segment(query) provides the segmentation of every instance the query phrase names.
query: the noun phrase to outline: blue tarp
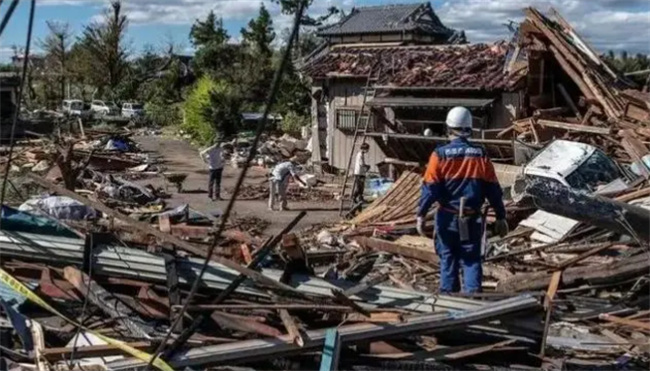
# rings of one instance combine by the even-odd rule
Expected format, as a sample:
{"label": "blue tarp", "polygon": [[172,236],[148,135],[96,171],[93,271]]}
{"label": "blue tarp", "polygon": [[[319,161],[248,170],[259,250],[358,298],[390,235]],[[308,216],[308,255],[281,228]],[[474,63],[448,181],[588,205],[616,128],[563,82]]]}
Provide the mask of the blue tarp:
{"label": "blue tarp", "polygon": [[3,205],[1,210],[2,225],[2,229],[5,230],[20,232],[26,232],[40,234],[48,234],[67,237],[78,237],[78,236],[55,221],[51,219],[34,215],[29,213],[17,210]]}

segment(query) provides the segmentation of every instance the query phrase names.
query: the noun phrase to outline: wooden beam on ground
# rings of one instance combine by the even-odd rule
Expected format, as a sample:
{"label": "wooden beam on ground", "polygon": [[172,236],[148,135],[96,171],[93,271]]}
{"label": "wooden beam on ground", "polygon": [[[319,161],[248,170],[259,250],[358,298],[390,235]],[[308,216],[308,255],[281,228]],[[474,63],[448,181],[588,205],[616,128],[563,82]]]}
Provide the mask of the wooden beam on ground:
{"label": "wooden beam on ground", "polygon": [[639,139],[633,131],[628,129],[629,130],[622,130],[620,133],[623,138],[621,141],[622,146],[631,158],[634,163],[637,163],[640,170],[645,179],[650,179],[650,170],[646,167],[644,162],[642,158],[650,153],[650,152],[643,142]]}
{"label": "wooden beam on ground", "polygon": [[548,287],[544,302],[544,308],[546,311],[545,323],[540,350],[540,357],[545,357],[545,351],[547,338],[550,327],[550,321],[552,312],[553,302],[561,281],[562,275],[563,270],[559,270],[554,272]]}
{"label": "wooden beam on ground", "polygon": [[287,309],[280,309],[279,312],[282,321],[287,331],[287,332],[293,343],[300,347],[304,347],[304,341],[301,335],[297,325],[294,319],[290,314]]}
{"label": "wooden beam on ground", "polygon": [[378,239],[359,236],[354,239],[363,247],[371,250],[388,252],[423,261],[437,264],[439,260],[433,248],[427,250],[409,246],[402,245],[391,242]]}
{"label": "wooden beam on ground", "polygon": [[[47,360],[51,362],[55,362],[65,360],[69,360],[71,355],[74,353],[76,358],[107,357],[109,356],[122,355],[130,356],[122,350],[122,349],[110,344],[104,345],[96,345],[72,347],[47,348],[42,351],[41,355]],[[128,346],[143,351],[149,351],[153,349],[152,343],[146,341],[145,341],[127,343]]]}
{"label": "wooden beam on ground", "polygon": [[589,257],[607,249],[611,248],[614,244],[613,243],[609,243],[601,246],[598,246],[573,258],[564,261],[559,264],[556,268],[562,270],[571,266]]}
{"label": "wooden beam on ground", "polygon": [[117,319],[119,323],[123,325],[130,335],[136,338],[150,339],[149,335],[154,330],[148,326],[127,306],[81,271],[74,267],[70,266],[64,268],[64,278],[73,285],[81,295],[85,296],[91,302],[98,307],[111,318]]}
{"label": "wooden beam on ground", "polygon": [[631,327],[648,331],[650,331],[650,323],[629,319],[623,318],[608,314],[599,314],[599,319],[614,323],[625,326]]}
{"label": "wooden beam on ground", "polygon": [[543,126],[548,127],[566,130],[568,131],[577,132],[589,133],[603,135],[611,135],[612,131],[611,128],[605,127],[598,127],[576,124],[541,119],[536,122]]}
{"label": "wooden beam on ground", "polygon": [[[34,174],[30,173],[26,176],[39,185],[59,194],[66,196],[102,212],[109,216],[122,221],[130,225],[136,229],[144,233],[150,234],[164,242],[168,242],[184,250],[205,258],[207,257],[206,250],[191,244],[176,237],[162,232],[153,228],[148,224],[138,221],[108,207],[100,202],[91,200],[50,182]],[[244,275],[252,280],[284,291],[288,291],[298,295],[303,296],[299,291],[289,286],[273,280],[254,270],[244,267],[230,260],[214,255],[210,259],[219,263]]]}

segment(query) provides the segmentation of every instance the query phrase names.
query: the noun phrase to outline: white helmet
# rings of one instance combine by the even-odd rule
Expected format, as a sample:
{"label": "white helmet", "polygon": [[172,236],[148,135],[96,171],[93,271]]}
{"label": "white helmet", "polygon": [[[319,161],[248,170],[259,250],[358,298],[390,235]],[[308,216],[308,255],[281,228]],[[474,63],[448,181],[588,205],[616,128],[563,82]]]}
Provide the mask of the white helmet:
{"label": "white helmet", "polygon": [[424,136],[428,137],[432,137],[433,136],[433,132],[430,128],[426,128],[424,132]]}
{"label": "white helmet", "polygon": [[448,114],[446,120],[446,124],[449,128],[453,129],[468,130],[472,128],[472,117],[471,113],[467,108],[458,106],[451,109]]}

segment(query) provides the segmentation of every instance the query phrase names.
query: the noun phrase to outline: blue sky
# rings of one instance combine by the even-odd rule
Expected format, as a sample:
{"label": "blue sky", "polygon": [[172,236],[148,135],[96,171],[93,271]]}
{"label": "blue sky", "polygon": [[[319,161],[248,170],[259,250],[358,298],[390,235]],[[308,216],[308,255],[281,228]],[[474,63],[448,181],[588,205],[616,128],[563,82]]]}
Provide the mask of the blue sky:
{"label": "blue sky", "polygon": [[[584,36],[601,51],[611,49],[650,53],[650,0],[433,0],[432,4],[443,22],[449,27],[465,30],[471,42],[489,42],[507,37],[507,31],[503,24],[510,20],[520,20],[523,16],[522,7],[533,5],[544,11],[552,6],[558,9],[574,26]],[[137,53],[147,44],[162,49],[170,40],[187,52],[191,52],[188,36],[190,25],[197,18],[203,18],[211,8],[222,17],[232,36],[238,37],[240,28],[257,13],[261,0],[124,0],[130,20],[128,39],[132,50]],[[46,20],[68,22],[75,33],[79,34],[85,25],[98,18],[102,11],[108,4],[108,0],[37,0],[34,36],[39,40],[47,34]],[[24,46],[29,7],[29,0],[22,0],[0,40],[0,58],[6,60],[11,54],[12,45]],[[356,6],[414,2],[398,0],[315,0],[310,10],[314,14],[319,14],[333,4],[347,11]],[[263,0],[272,13],[279,32],[290,25],[290,17],[280,14],[278,7],[267,0]],[[0,7],[0,15],[4,15],[9,0]]]}

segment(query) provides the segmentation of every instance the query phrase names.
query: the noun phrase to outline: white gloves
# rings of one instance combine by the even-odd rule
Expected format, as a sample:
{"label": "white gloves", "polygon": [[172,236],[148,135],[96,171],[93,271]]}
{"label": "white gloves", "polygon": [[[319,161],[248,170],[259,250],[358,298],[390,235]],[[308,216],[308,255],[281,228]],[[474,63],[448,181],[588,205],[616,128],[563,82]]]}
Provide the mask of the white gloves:
{"label": "white gloves", "polygon": [[424,217],[418,216],[417,218],[416,227],[418,234],[424,237],[426,237],[424,230],[425,221]]}

